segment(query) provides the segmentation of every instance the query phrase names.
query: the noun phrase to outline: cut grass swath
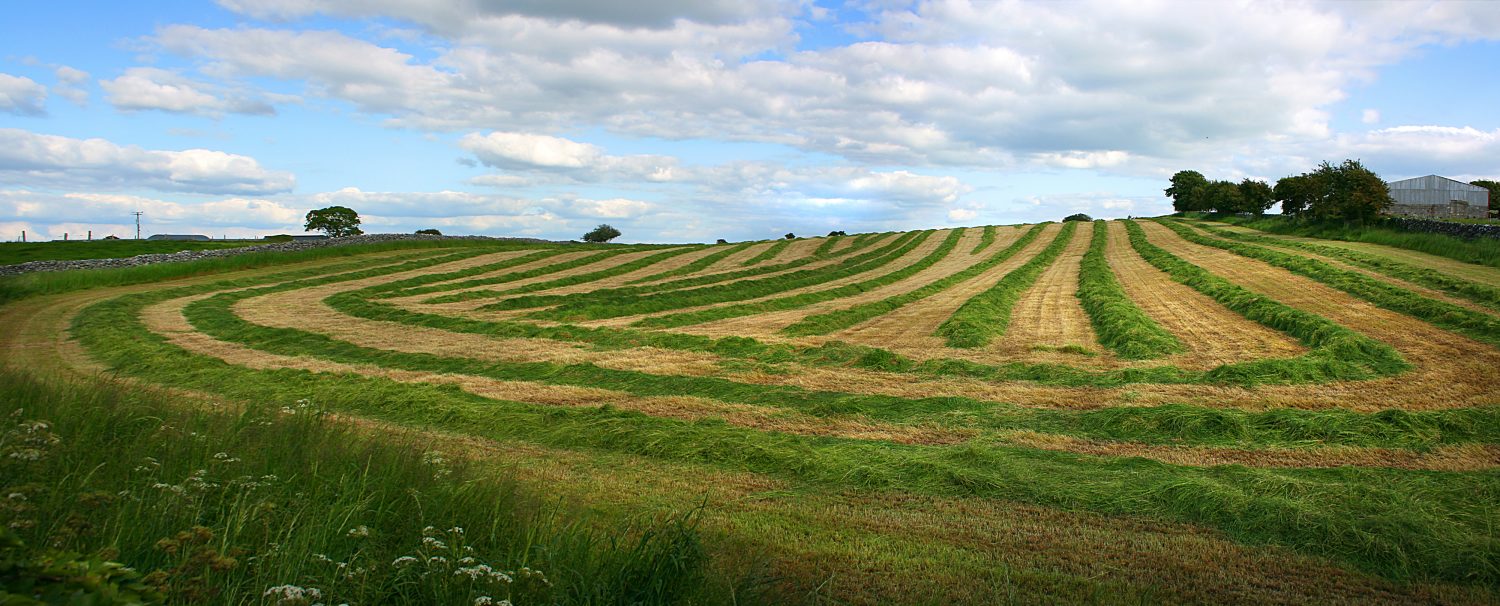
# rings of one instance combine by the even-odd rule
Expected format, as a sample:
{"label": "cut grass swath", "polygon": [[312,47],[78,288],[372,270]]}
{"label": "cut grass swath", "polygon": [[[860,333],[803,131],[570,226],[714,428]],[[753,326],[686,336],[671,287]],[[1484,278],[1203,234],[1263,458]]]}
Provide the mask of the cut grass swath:
{"label": "cut grass swath", "polygon": [[698,272],[729,256],[749,248],[755,243],[743,243],[726,247],[722,250],[717,251],[680,268],[665,271],[630,281],[626,284],[636,284],[657,281]]}
{"label": "cut grass swath", "polygon": [[1150,359],[1183,351],[1182,344],[1135,305],[1120,285],[1105,257],[1108,238],[1106,221],[1095,221],[1089,249],[1082,258],[1077,295],[1081,305],[1090,318],[1100,344],[1126,359]]}
{"label": "cut grass swath", "polygon": [[993,244],[996,240],[997,226],[992,225],[988,225],[983,228],[980,242],[972,249],[971,254],[978,254]]}
{"label": "cut grass swath", "polygon": [[779,240],[765,250],[753,257],[741,263],[742,266],[749,266],[768,261],[774,258],[779,254],[793,242],[793,240]]}
{"label": "cut grass swath", "polygon": [[935,334],[946,339],[948,347],[979,348],[989,344],[993,338],[1004,333],[1008,326],[1012,309],[1021,296],[1061,254],[1073,237],[1078,222],[1067,222],[1053,241],[1027,263],[1007,274],[989,289],[969,299],[947,320],[938,327]]}
{"label": "cut grass swath", "polygon": [[1231,215],[1214,218],[1221,221],[1272,233],[1367,243],[1406,249],[1449,258],[1464,262],[1500,268],[1500,239],[1490,238],[1465,239],[1439,234],[1407,231],[1375,225],[1350,225],[1340,222],[1321,223],[1304,220],[1273,216],[1243,218]]}

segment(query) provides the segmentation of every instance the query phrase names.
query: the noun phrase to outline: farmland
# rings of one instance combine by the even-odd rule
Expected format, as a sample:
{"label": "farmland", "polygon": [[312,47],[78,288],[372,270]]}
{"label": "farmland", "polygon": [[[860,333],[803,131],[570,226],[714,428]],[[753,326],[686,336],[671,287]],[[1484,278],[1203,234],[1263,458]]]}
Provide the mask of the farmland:
{"label": "farmland", "polygon": [[[658,585],[644,600],[870,603],[1495,602],[1500,576],[1500,268],[1388,245],[1326,240],[1192,218],[941,229],[718,245],[585,245],[451,242],[252,255],[194,270],[137,268],[87,285],[65,276],[28,276],[5,282],[0,335],[8,381],[116,387],[154,394],[163,408],[231,418],[308,405],[331,415],[326,426],[286,429],[309,440],[369,443],[402,478],[424,473],[398,460],[460,460],[466,483],[504,477],[504,491],[445,497],[443,509],[371,516],[396,524],[404,514],[461,517],[477,502],[539,500],[588,524],[554,535],[549,561],[523,542],[495,542],[510,561],[586,573],[554,575],[559,599],[611,601],[565,588],[630,576],[575,547],[615,535],[639,537],[648,561],[676,561],[671,530],[689,522],[703,556],[693,590]],[[43,518],[21,538],[83,553],[108,547],[107,532],[57,534],[67,520]],[[491,528],[496,536],[558,521],[536,513]],[[190,521],[222,533],[233,517],[213,510]],[[147,570],[163,557],[147,547],[120,559]],[[286,560],[279,579],[317,576]],[[258,596],[266,584],[241,575],[242,595]],[[263,439],[244,448],[275,453],[277,441]],[[340,550],[310,541],[307,554]],[[426,477],[423,491],[448,494]]]}

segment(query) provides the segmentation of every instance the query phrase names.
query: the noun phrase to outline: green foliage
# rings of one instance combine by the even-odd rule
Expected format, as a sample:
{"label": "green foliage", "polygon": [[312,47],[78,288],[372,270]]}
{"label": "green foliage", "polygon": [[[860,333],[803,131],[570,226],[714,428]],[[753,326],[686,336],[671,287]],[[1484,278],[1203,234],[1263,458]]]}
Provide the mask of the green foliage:
{"label": "green foliage", "polygon": [[1317,182],[1310,176],[1305,174],[1296,176],[1290,176],[1279,179],[1273,189],[1274,200],[1279,203],[1283,214],[1289,216],[1299,216],[1306,212],[1318,195]]}
{"label": "green foliage", "polygon": [[971,252],[972,255],[976,255],[989,247],[995,242],[997,234],[997,227],[993,225],[984,226],[980,241]]}
{"label": "green foliage", "polygon": [[1476,180],[1469,183],[1472,185],[1483,187],[1489,190],[1488,205],[1488,209],[1490,217],[1500,216],[1500,182],[1492,180]]}
{"label": "green foliage", "polygon": [[427,235],[440,236],[443,234],[437,229],[421,229],[416,231],[415,234],[420,235]]}
{"label": "green foliage", "polygon": [[306,231],[321,231],[331,237],[340,237],[360,235],[364,232],[359,227],[361,221],[357,213],[352,209],[341,206],[333,206],[312,210],[307,213],[304,227]]}
{"label": "green foliage", "polygon": [[601,224],[592,230],[584,234],[582,238],[584,242],[597,243],[605,243],[620,236],[621,232],[617,229],[607,224]]}
{"label": "green foliage", "polygon": [[1259,215],[1263,214],[1276,203],[1274,189],[1264,181],[1254,180],[1246,178],[1237,185],[1241,201],[1241,205],[1229,212],[1241,212]]}
{"label": "green foliage", "polygon": [[1289,270],[1348,293],[1383,308],[1407,314],[1480,341],[1500,346],[1500,319],[1493,315],[1472,310],[1443,301],[1427,298],[1410,291],[1355,271],[1345,270],[1315,259],[1272,250],[1244,242],[1231,241],[1205,236],[1178,222],[1163,220],[1163,224],[1191,242],[1226,250],[1239,255],[1260,260]]}
{"label": "green foliage", "polygon": [[1090,222],[1094,220],[1089,215],[1082,213],[1077,213],[1066,217],[1062,220],[1065,222],[1075,221],[1084,222]]}
{"label": "green foliage", "polygon": [[146,254],[162,254],[190,250],[212,250],[253,246],[269,242],[255,240],[203,241],[134,240],[110,240],[16,243],[0,243],[0,265],[18,264],[32,261],[71,260],[122,258]]}
{"label": "green foliage", "polygon": [[945,338],[949,347],[974,348],[985,346],[995,337],[1005,333],[1012,309],[1021,296],[1061,254],[1071,240],[1078,223],[1069,222],[1064,224],[1058,236],[1044,249],[1025,264],[1004,276],[996,285],[966,301],[952,316],[938,327],[935,334]]}
{"label": "green foliage", "polygon": [[1269,216],[1251,220],[1234,217],[1217,218],[1224,222],[1278,234],[1367,243],[1406,249],[1492,267],[1500,267],[1500,239],[1488,238],[1465,239],[1442,234],[1408,231],[1389,227],[1387,223],[1356,225]]}
{"label": "green foliage", "polygon": [[656,281],[699,272],[729,256],[749,248],[754,243],[743,243],[716,251],[680,268],[668,270],[630,281],[629,284],[635,284]]}
{"label": "green foliage", "polygon": [[792,243],[789,239],[787,240],[777,241],[765,250],[753,257],[743,262],[741,266],[749,266],[758,264],[773,259]]}
{"label": "green foliage", "polygon": [[0,604],[19,606],[42,606],[52,604],[86,604],[104,606],[128,606],[159,602],[165,597],[153,587],[144,583],[138,572],[118,562],[108,561],[100,556],[85,556],[78,553],[52,549],[40,550],[30,548],[7,527],[0,526]]}
{"label": "green foliage", "polygon": [[832,238],[836,236],[847,236],[847,233],[841,230],[835,230],[829,232],[828,237]]}
{"label": "green foliage", "polygon": [[[931,296],[977,276],[1004,261],[1035,240],[1046,224],[1040,224],[1035,226],[1010,246],[993,254],[983,261],[910,292],[892,296],[887,298],[825,313],[811,315],[782,329],[782,333],[794,336],[825,334],[853,326],[877,316],[883,315],[909,304]],[[992,227],[986,229],[992,243],[994,239]]]}
{"label": "green foliage", "polygon": [[1106,221],[1093,222],[1093,234],[1089,249],[1083,257],[1081,263],[1078,289],[1076,295],[1091,321],[1100,344],[1126,359],[1149,359],[1183,351],[1183,347],[1179,341],[1137,307],[1121,287],[1105,257],[1108,235]]}
{"label": "green foliage", "polygon": [[1283,188],[1280,181],[1274,195],[1282,202],[1283,214],[1311,217],[1316,220],[1329,221],[1366,222],[1373,220],[1394,203],[1386,183],[1377,175],[1364,167],[1356,160],[1346,160],[1336,167],[1325,161],[1314,171],[1303,174]]}
{"label": "green foliage", "polygon": [[796,238],[795,234],[789,232],[782,237],[787,240],[791,240]]}
{"label": "green foliage", "polygon": [[1173,207],[1176,212],[1202,211],[1208,208],[1205,204],[1203,191],[1210,182],[1198,171],[1184,170],[1174,174],[1170,181],[1170,186],[1163,192],[1169,197],[1173,199]]}

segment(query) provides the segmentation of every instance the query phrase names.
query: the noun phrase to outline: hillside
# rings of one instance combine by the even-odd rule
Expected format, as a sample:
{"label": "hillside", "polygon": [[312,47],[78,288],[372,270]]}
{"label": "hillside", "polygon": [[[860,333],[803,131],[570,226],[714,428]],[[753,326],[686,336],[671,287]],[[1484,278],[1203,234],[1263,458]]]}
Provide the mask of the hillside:
{"label": "hillside", "polygon": [[[207,271],[131,277],[90,289],[55,276],[28,276],[25,297],[0,307],[5,367],[27,374],[90,384],[105,374],[168,390],[186,407],[314,404],[372,435],[418,433],[418,451],[502,464],[517,484],[579,508],[627,517],[692,511],[707,554],[703,582],[725,592],[752,585],[756,601],[988,603],[1010,601],[1492,603],[1500,586],[1500,373],[1500,269],[1383,245],[1281,235],[1201,220],[1162,219],[940,229],[724,245],[614,246],[465,242],[256,256]],[[80,536],[64,547],[85,552],[101,547]],[[232,522],[210,511],[201,522],[214,529]]]}

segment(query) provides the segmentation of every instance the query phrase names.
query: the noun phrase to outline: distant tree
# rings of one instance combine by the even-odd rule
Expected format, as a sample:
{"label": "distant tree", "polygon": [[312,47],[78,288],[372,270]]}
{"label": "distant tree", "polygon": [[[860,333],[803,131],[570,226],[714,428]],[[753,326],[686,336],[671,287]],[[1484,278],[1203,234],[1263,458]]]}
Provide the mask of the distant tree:
{"label": "distant tree", "polygon": [[785,239],[790,240],[795,239],[796,237],[794,233],[786,233],[784,237]]}
{"label": "distant tree", "polygon": [[1306,212],[1316,194],[1316,183],[1312,178],[1305,174],[1296,176],[1289,176],[1278,180],[1273,190],[1273,195],[1276,202],[1281,204],[1282,214],[1290,216],[1297,216]]}
{"label": "distant tree", "polygon": [[322,231],[330,237],[339,237],[361,235],[359,215],[353,210],[342,206],[333,206],[325,208],[309,211],[306,216],[305,231]]}
{"label": "distant tree", "polygon": [[1179,212],[1198,211],[1207,209],[1203,202],[1203,191],[1209,183],[1205,177],[1197,171],[1186,170],[1177,172],[1171,179],[1171,186],[1164,190],[1165,194],[1173,199],[1173,209]]}
{"label": "distant tree", "polygon": [[728,241],[725,239],[719,238],[721,239],[717,239],[716,244],[722,245],[723,244],[728,244]]}
{"label": "distant tree", "polygon": [[437,229],[430,229],[422,229],[415,232],[418,235],[425,235],[442,236],[441,232]]}
{"label": "distant tree", "polygon": [[1489,196],[1488,209],[1490,214],[1493,215],[1500,213],[1500,182],[1489,180],[1476,180],[1471,182],[1472,185],[1483,187],[1489,190]]}
{"label": "distant tree", "polygon": [[1335,167],[1325,161],[1315,171],[1307,174],[1313,178],[1314,195],[1307,212],[1316,219],[1364,222],[1375,218],[1394,203],[1386,182],[1375,173],[1363,167],[1359,161],[1350,159]]}
{"label": "distant tree", "polygon": [[1246,212],[1258,215],[1264,214],[1275,202],[1275,197],[1273,188],[1265,182],[1246,178],[1237,185],[1242,203],[1241,207],[1233,212]]}
{"label": "distant tree", "polygon": [[107,236],[102,239],[107,240],[119,240],[120,238],[116,236],[112,235]]}
{"label": "distant tree", "polygon": [[594,229],[583,236],[584,242],[601,243],[607,242],[622,235],[620,231],[607,224],[601,224]]}
{"label": "distant tree", "polygon": [[1089,215],[1081,213],[1070,215],[1063,219],[1064,222],[1076,221],[1089,222],[1094,221]]}
{"label": "distant tree", "polygon": [[829,231],[828,237],[843,236],[848,235],[843,231],[841,230]]}
{"label": "distant tree", "polygon": [[1220,213],[1236,213],[1240,207],[1245,205],[1239,189],[1234,183],[1227,181],[1212,181],[1198,190],[1198,210]]}

